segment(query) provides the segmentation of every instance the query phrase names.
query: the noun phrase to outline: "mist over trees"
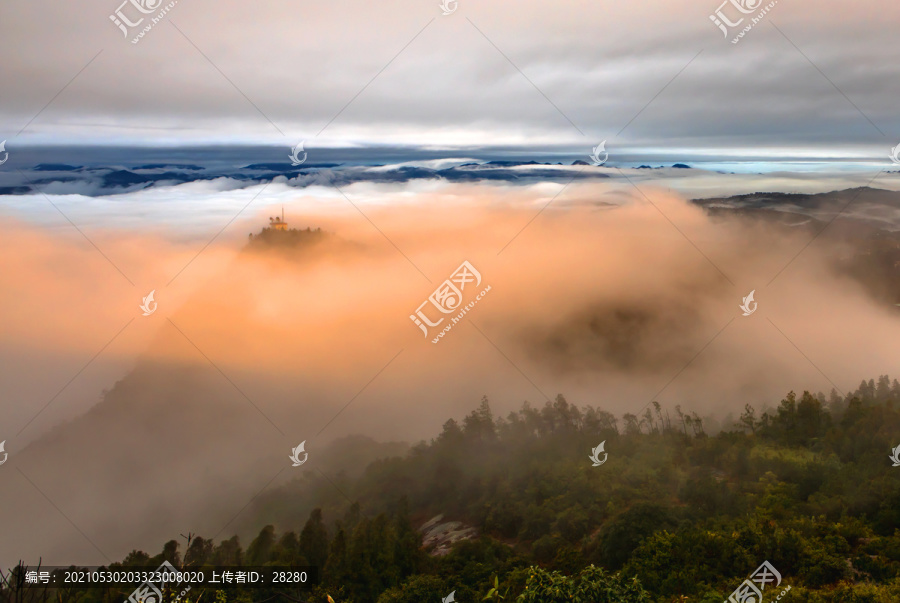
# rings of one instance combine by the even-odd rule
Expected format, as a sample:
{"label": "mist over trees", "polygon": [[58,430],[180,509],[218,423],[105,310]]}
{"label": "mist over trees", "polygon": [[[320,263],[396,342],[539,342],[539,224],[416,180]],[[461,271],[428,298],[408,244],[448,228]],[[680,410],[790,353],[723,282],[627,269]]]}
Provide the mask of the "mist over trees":
{"label": "mist over trees", "polygon": [[[736,419],[713,436],[703,418],[678,406],[669,410],[654,402],[638,412],[620,417],[592,406],[578,408],[561,395],[541,406],[526,404],[506,417],[495,417],[486,397],[462,420],[448,419],[436,439],[414,445],[405,456],[375,460],[357,479],[339,475],[306,482],[331,502],[292,524],[266,525],[246,544],[235,535],[216,543],[199,536],[170,540],[156,556],[134,550],[122,564],[155,567],[166,560],[181,568],[226,565],[317,566],[321,583],[314,590],[289,593],[257,591],[188,594],[187,600],[262,601],[274,596],[293,601],[375,603],[438,602],[454,591],[456,601],[516,600],[521,603],[567,601],[666,603],[674,601],[722,602],[765,560],[784,576],[776,591],[766,590],[765,600],[790,585],[789,598],[800,603],[900,601],[900,471],[888,458],[900,441],[900,383],[884,376],[864,382],[849,395],[790,392],[773,408],[746,406]],[[437,514],[476,528],[478,537],[455,543],[446,555],[424,546],[419,526]],[[259,519],[292,504],[290,490],[282,487],[264,495],[251,511]],[[65,599],[52,592],[31,600],[122,601],[128,593],[84,591]],[[595,467],[589,453],[603,441],[608,460]],[[5,588],[0,594],[13,601],[16,594]]]}

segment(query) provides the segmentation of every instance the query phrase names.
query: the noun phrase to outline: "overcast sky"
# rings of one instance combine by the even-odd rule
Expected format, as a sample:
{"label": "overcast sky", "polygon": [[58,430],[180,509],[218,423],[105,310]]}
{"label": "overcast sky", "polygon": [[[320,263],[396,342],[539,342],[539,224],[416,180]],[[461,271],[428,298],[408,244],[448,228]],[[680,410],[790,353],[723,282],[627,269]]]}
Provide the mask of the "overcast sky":
{"label": "overcast sky", "polygon": [[[717,149],[739,153],[792,153],[843,157],[882,156],[900,141],[900,122],[895,111],[900,94],[900,46],[896,42],[897,4],[877,1],[852,5],[834,0],[779,2],[737,45],[727,40],[710,19],[720,0],[652,1],[641,3],[460,0],[456,11],[444,17],[438,0],[248,2],[181,0],[136,45],[130,42],[151,17],[125,35],[110,19],[121,0],[89,0],[77,3],[13,0],[0,4],[0,137],[15,145],[92,142],[164,144],[207,142],[332,145],[385,143],[471,147],[495,144],[534,146],[609,144],[649,149]],[[141,15],[129,1],[120,11],[135,22]],[[730,3],[721,10],[733,21],[741,15]]]}

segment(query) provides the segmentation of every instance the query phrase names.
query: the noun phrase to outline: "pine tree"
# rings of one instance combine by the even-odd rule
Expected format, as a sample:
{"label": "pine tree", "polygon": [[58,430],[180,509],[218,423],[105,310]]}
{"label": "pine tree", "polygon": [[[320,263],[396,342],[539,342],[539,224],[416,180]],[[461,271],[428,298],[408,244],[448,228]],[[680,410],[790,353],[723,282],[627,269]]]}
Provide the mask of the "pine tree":
{"label": "pine tree", "polygon": [[350,581],[350,572],[347,534],[343,526],[338,522],[335,536],[330,545],[330,553],[321,576],[323,584],[337,588],[345,586]]}
{"label": "pine tree", "polygon": [[244,560],[243,550],[238,537],[234,535],[232,538],[222,541],[214,548],[212,556],[212,564],[219,566],[233,566],[242,565]]}
{"label": "pine tree", "polygon": [[405,496],[400,499],[393,523],[393,529],[395,534],[394,563],[402,580],[415,573],[419,570],[421,554],[420,550],[422,537],[412,526],[409,511],[408,498]]}
{"label": "pine tree", "polygon": [[742,427],[755,434],[756,429],[755,410],[751,405],[745,403],[745,410],[740,416],[738,426]]}
{"label": "pine tree", "polygon": [[201,537],[194,537],[190,543],[184,557],[184,565],[187,567],[194,567],[203,565],[210,557],[212,553],[214,544],[211,540],[207,540]]}
{"label": "pine tree", "polygon": [[468,415],[464,418],[462,431],[468,439],[477,440],[491,440],[496,439],[496,428],[493,417],[487,396],[483,396],[480,403],[479,408]]}
{"label": "pine tree", "polygon": [[276,539],[274,526],[268,524],[260,532],[256,538],[252,541],[247,550],[247,561],[252,566],[263,566],[269,559],[275,544]]}
{"label": "pine tree", "polygon": [[308,564],[318,567],[321,570],[324,566],[328,557],[328,537],[326,528],[323,522],[321,509],[315,508],[311,513],[300,535],[298,552],[305,559]]}
{"label": "pine tree", "polygon": [[878,402],[883,402],[889,399],[891,395],[891,384],[888,375],[881,375],[878,380],[876,390],[875,397]]}
{"label": "pine tree", "polygon": [[294,531],[287,531],[279,540],[274,548],[272,558],[280,564],[286,566],[299,565],[309,565],[309,561],[300,558],[299,549],[299,540]]}

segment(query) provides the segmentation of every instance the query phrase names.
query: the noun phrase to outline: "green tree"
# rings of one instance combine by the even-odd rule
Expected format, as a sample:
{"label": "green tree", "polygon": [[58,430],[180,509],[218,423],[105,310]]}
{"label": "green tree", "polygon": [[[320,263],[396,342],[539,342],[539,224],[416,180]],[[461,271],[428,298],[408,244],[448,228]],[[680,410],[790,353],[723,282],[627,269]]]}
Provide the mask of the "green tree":
{"label": "green tree", "polygon": [[579,602],[602,603],[651,603],[651,598],[636,579],[628,579],[619,574],[608,574],[602,569],[592,565],[582,570],[578,576],[568,576],[555,572],[548,572],[538,567],[531,567],[525,589],[517,599],[517,603],[566,603]]}
{"label": "green tree", "polygon": [[436,576],[426,575],[418,575],[410,578],[400,586],[388,589],[377,598],[377,603],[418,603],[429,602],[438,603],[449,594],[450,590],[442,579]]}
{"label": "green tree", "polygon": [[247,550],[247,561],[250,566],[263,566],[269,559],[275,544],[276,538],[274,526],[268,524],[260,532],[256,538],[252,541]]}
{"label": "green tree", "polygon": [[329,556],[324,567],[322,580],[324,584],[338,588],[348,583],[351,578],[351,574],[349,561],[348,540],[347,535],[342,525],[338,524],[335,537],[331,543]]}
{"label": "green tree", "polygon": [[672,513],[665,507],[659,504],[642,502],[635,505],[619,515],[613,518],[602,527],[595,544],[596,556],[605,566],[614,569],[620,569],[630,557],[643,539],[658,531],[674,527],[675,519]]}
{"label": "green tree", "polygon": [[467,439],[484,441],[495,440],[497,433],[492,412],[487,397],[484,395],[478,408],[464,418],[462,430]]}
{"label": "green tree", "polygon": [[234,536],[229,539],[221,542],[213,549],[211,564],[219,566],[237,566],[243,564],[243,551],[238,537]]}
{"label": "green tree", "polygon": [[323,521],[322,509],[316,508],[311,513],[300,535],[298,550],[300,556],[309,564],[316,567],[321,571],[324,567],[328,557],[328,551],[329,541],[327,531]]}
{"label": "green tree", "polygon": [[187,567],[194,567],[204,565],[212,555],[214,543],[211,540],[207,540],[201,537],[193,537],[184,556],[184,565]]}
{"label": "green tree", "polygon": [[752,433],[756,433],[756,420],[755,409],[749,404],[745,404],[744,412],[740,416],[738,426]]}
{"label": "green tree", "polygon": [[414,529],[411,524],[408,499],[404,496],[399,502],[397,511],[393,520],[394,542],[394,549],[393,556],[394,564],[400,577],[404,578],[417,572],[423,564],[423,554],[421,550],[422,535]]}
{"label": "green tree", "polygon": [[305,565],[311,563],[307,560],[301,558],[299,552],[300,544],[297,535],[292,531],[288,531],[280,537],[272,552],[272,561],[280,565],[287,566],[304,564]]}

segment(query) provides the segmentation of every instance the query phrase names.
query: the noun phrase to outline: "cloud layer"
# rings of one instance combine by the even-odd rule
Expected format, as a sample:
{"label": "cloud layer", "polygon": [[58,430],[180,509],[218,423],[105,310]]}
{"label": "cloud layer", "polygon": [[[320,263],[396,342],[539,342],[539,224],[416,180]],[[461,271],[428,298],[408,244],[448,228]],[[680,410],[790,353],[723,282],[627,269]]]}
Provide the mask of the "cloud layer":
{"label": "cloud layer", "polygon": [[739,149],[801,147],[842,154],[854,144],[879,149],[900,135],[891,80],[896,80],[900,54],[892,33],[900,8],[882,3],[852,7],[830,0],[812,6],[782,2],[736,46],[725,40],[709,18],[719,3],[651,2],[640,5],[576,3],[552,7],[536,0],[482,4],[462,1],[454,15],[442,17],[437,2],[370,3],[355,1],[303,7],[281,1],[252,7],[227,0],[214,4],[179,3],[137,44],[128,43],[109,18],[119,3],[102,1],[67,8],[40,2],[3,5],[2,22],[14,24],[0,41],[0,88],[5,92],[0,135],[16,142],[154,141],[159,144],[190,141],[266,141],[277,144],[316,139],[323,144],[365,142],[466,146],[504,143],[525,146],[560,144],[582,146],[606,139],[647,146]]}
{"label": "cloud layer", "polygon": [[[297,249],[247,249],[245,234],[222,235],[197,256],[198,245],[142,231],[88,231],[92,241],[130,278],[134,287],[76,232],[37,230],[9,220],[1,223],[2,272],[10,284],[0,295],[0,314],[11,318],[0,342],[2,356],[17,359],[0,370],[0,388],[16,394],[3,403],[4,425],[22,426],[48,402],[52,404],[18,437],[7,436],[12,463],[0,481],[0,494],[15,510],[0,559],[44,557],[46,563],[105,562],[80,534],[60,535],[57,515],[13,468],[17,466],[107,554],[118,558],[135,546],[158,549],[162,537],[188,528],[211,536],[282,468],[290,449],[305,439],[314,451],[340,435],[359,432],[383,439],[416,439],[435,435],[446,417],[460,417],[487,394],[499,414],[564,393],[573,404],[597,404],[617,413],[638,412],[653,399],[721,417],[748,404],[773,403],[790,389],[847,390],[863,378],[898,372],[896,346],[900,325],[892,309],[868,297],[858,284],[833,272],[834,260],[853,248],[835,240],[807,247],[770,286],[765,285],[809,242],[812,232],[745,218],[711,218],[699,208],[656,189],[611,208],[594,188],[575,189],[583,205],[542,210],[534,190],[461,186],[403,194],[380,189],[350,191],[365,217],[348,204],[306,204],[307,211],[286,213],[292,227],[321,227],[334,235]],[[436,345],[408,318],[465,259],[475,266],[492,290]],[[112,388],[102,405],[70,388],[56,399],[53,392],[97,354],[75,384]],[[160,307],[151,317],[140,316],[139,299],[153,288]],[[740,300],[754,288],[760,309],[750,317],[741,316]],[[34,440],[51,425],[89,408],[91,412]]]}

